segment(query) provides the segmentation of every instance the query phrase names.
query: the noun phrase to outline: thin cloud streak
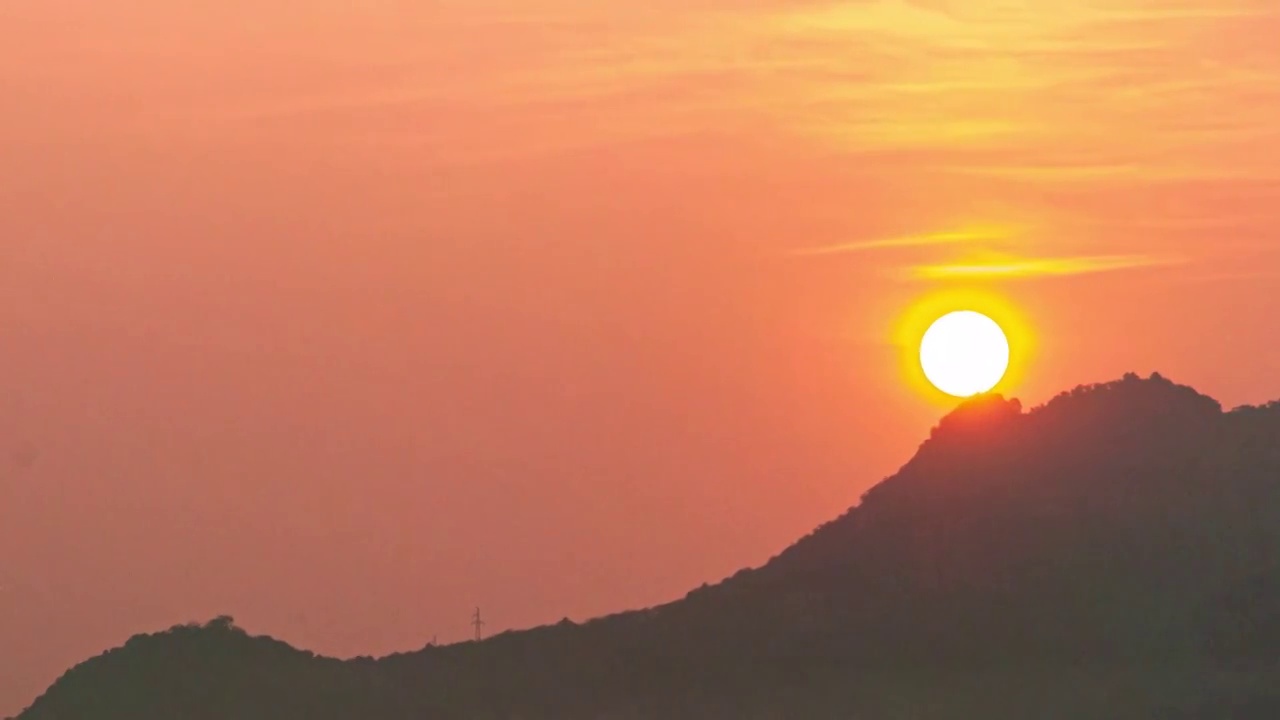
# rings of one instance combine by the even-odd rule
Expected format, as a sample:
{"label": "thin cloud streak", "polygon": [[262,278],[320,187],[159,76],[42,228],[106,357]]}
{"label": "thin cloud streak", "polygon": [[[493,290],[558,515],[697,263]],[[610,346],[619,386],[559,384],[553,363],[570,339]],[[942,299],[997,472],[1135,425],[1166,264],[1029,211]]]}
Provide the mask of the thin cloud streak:
{"label": "thin cloud streak", "polygon": [[1012,236],[1012,232],[1006,229],[992,229],[952,231],[839,244],[797,250],[792,254],[802,256],[817,256],[853,253],[889,249],[923,247],[998,240],[1006,240]]}
{"label": "thin cloud streak", "polygon": [[993,262],[944,264],[920,266],[912,269],[912,276],[918,279],[936,280],[978,278],[995,278],[1022,279],[1038,277],[1059,277],[1083,275],[1177,264],[1185,262],[1181,259],[1136,255],[1100,255],[1092,256],[1016,259]]}

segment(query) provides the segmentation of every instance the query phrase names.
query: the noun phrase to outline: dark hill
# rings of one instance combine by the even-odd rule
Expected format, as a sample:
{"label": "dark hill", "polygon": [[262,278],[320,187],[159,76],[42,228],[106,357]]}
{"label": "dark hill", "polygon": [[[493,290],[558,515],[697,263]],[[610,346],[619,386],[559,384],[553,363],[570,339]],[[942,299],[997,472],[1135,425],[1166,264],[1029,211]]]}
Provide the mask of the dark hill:
{"label": "dark hill", "polygon": [[1280,404],[1225,412],[1216,401],[1161,378],[1129,376],[1118,382],[1079,388],[1031,411],[995,395],[970,401],[948,415],[900,472],[869,491],[860,505],[796,543],[764,566],[692,592],[682,602],[578,624],[568,623],[376,660],[336,661],[245,634],[226,619],[135,639],[66,673],[20,720],[159,718],[207,719],[640,718],[1172,718],[1280,718]]}

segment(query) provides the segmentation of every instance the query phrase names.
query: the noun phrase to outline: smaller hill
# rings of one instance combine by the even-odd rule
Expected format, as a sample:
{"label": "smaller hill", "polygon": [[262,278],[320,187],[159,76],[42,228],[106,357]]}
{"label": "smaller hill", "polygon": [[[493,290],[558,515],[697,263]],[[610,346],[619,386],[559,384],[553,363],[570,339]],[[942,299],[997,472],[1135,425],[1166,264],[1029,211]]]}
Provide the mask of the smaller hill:
{"label": "smaller hill", "polygon": [[226,616],[201,624],[180,625],[163,632],[136,636],[126,643],[68,671],[20,717],[64,717],[68,718],[137,717],[229,718],[240,716],[245,706],[254,706],[254,717],[347,717],[375,705],[375,676],[363,671],[370,665],[320,657],[267,637],[252,637]]}

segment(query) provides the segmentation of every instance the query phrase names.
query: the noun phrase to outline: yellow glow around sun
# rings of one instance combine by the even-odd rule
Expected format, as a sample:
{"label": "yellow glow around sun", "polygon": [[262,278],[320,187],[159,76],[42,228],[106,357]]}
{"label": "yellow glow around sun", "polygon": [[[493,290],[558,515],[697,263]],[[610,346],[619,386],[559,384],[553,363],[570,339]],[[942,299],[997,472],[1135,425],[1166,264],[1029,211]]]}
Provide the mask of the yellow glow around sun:
{"label": "yellow glow around sun", "polygon": [[926,377],[935,387],[951,396],[964,398],[988,392],[997,386],[1008,370],[1010,357],[1010,345],[1004,331],[994,320],[978,312],[965,310],[950,313],[936,320],[924,335],[920,345],[920,363]]}
{"label": "yellow glow around sun", "polygon": [[[1037,352],[1036,334],[1032,320],[1009,296],[986,288],[950,287],[910,299],[904,313],[898,316],[890,330],[893,343],[901,353],[899,368],[904,380],[923,397],[940,408],[953,408],[956,399],[987,392],[1007,392],[1024,381]],[[1000,367],[1000,373],[990,368],[985,376],[959,357],[965,352],[961,341],[959,350],[950,351],[949,331],[943,332],[945,326],[931,332],[941,319],[960,313],[962,331],[966,312],[984,316],[1000,330],[1000,339],[991,334],[983,351],[992,367]],[[925,358],[926,346],[942,350],[929,349],[930,359]],[[980,367],[983,361],[981,354],[976,362]],[[972,376],[982,376],[981,382]],[[966,373],[974,373],[966,380]]]}

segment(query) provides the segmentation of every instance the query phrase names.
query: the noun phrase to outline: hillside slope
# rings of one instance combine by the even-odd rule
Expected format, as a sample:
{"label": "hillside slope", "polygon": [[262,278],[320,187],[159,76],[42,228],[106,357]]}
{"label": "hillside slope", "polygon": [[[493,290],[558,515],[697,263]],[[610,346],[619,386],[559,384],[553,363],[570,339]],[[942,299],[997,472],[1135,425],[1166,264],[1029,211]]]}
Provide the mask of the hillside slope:
{"label": "hillside slope", "polygon": [[1225,412],[1215,400],[1161,378],[1129,376],[1114,383],[1079,388],[1031,411],[994,395],[969,402],[946,417],[900,472],[870,490],[859,506],[804,538],[766,564],[663,607],[502,635],[488,640],[369,660],[343,662],[314,656],[266,638],[250,638],[227,620],[141,637],[71,670],[20,716],[20,720],[95,718],[358,718],[365,720],[436,718],[987,717],[1109,717],[1230,718],[1280,717],[1280,404]]}

